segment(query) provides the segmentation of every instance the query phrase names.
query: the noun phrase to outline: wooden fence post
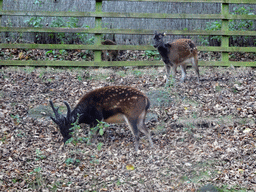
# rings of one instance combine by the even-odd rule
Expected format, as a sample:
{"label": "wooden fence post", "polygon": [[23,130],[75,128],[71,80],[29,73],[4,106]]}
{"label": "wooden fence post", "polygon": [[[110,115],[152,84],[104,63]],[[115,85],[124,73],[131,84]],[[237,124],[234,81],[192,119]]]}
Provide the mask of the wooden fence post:
{"label": "wooden fence post", "polygon": [[[101,29],[102,27],[102,17],[95,17],[95,28],[97,29]],[[96,5],[95,12],[100,13],[102,12],[102,0],[96,0]],[[99,62],[101,61],[101,52],[100,50],[98,51],[94,51],[94,61]],[[97,45],[101,45],[101,36],[103,36],[99,33],[97,34],[95,34],[95,43],[93,44]]]}
{"label": "wooden fence post", "polygon": [[[229,31],[229,21],[230,20],[226,19],[228,15],[229,15],[229,4],[227,3],[222,3],[221,12],[221,13],[224,17],[225,19],[222,19],[222,23],[221,30],[225,32],[225,33]],[[223,35],[221,39],[221,47],[225,47],[223,48],[229,47],[229,36]],[[228,62],[229,61],[229,57],[228,52],[222,52],[222,61]]]}
{"label": "wooden fence post", "polygon": [[[4,10],[3,9],[3,0],[0,0],[0,11]],[[0,15],[0,26],[1,28],[2,15]]]}

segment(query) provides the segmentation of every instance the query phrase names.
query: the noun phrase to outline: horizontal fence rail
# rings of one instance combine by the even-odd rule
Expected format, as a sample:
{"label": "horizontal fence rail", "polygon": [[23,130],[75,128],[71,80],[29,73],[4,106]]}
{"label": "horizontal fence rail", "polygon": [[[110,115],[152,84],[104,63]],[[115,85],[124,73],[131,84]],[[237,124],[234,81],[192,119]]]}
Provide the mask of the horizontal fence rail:
{"label": "horizontal fence rail", "polygon": [[[147,35],[152,35],[152,38],[155,30],[132,29],[98,29],[90,28],[92,29],[76,28],[37,28],[7,27],[0,27],[0,32],[36,32],[57,33],[79,33],[100,34],[126,34]],[[256,36],[256,31],[215,31],[195,30],[165,30],[166,34],[169,35],[211,35],[230,36]]]}
{"label": "horizontal fence rail", "polygon": [[[59,44],[1,44],[2,49],[3,48],[8,48],[35,49],[75,49],[94,50],[98,50],[96,51],[105,50],[156,50],[153,46],[147,45],[96,45],[79,45]],[[198,50],[200,51],[204,51],[223,52],[255,52],[255,47],[226,47],[206,46],[197,46]]]}
{"label": "horizontal fence rail", "polygon": [[47,27],[43,28],[23,27],[0,27],[0,32],[12,32],[29,33],[33,32],[54,33],[84,33],[95,34],[95,45],[81,45],[59,44],[14,44],[0,43],[0,48],[40,49],[64,49],[68,50],[73,49],[77,49],[94,50],[94,61],[50,61],[46,60],[42,61],[26,60],[28,61],[12,60],[0,60],[1,65],[53,66],[153,66],[151,65],[160,66],[164,63],[160,61],[116,61],[110,62],[101,60],[101,52],[104,50],[156,50],[153,46],[147,45],[101,45],[101,40],[102,34],[125,34],[148,35],[152,35],[153,37],[154,30],[136,29],[112,29],[102,28],[102,18],[108,17],[113,18],[139,18],[162,19],[215,19],[222,20],[222,25],[221,30],[214,31],[200,30],[165,30],[166,33],[170,35],[200,35],[204,36],[215,35],[221,36],[221,47],[201,46],[197,47],[199,51],[212,51],[221,52],[222,56],[222,61],[199,61],[199,65],[206,66],[249,66],[254,67],[256,66],[256,62],[230,62],[228,53],[233,52],[249,52],[256,53],[256,47],[229,47],[229,36],[256,36],[256,31],[229,31],[228,26],[229,20],[256,20],[256,15],[234,15],[229,13],[229,4],[235,3],[256,4],[256,0],[175,0],[163,0],[159,1],[153,0],[125,0],[127,1],[150,2],[185,2],[221,3],[221,14],[173,14],[151,13],[122,13],[102,12],[102,0],[96,0],[95,12],[56,12],[42,11],[38,12],[32,11],[10,11],[2,10],[2,1],[0,0],[0,16],[32,16],[55,17],[95,17],[95,28],[53,28]]}
{"label": "horizontal fence rail", "polygon": [[126,17],[133,18],[143,18],[164,19],[250,19],[254,20],[256,19],[256,15],[234,15],[224,14],[226,15],[218,14],[174,14],[152,13],[126,13],[104,12],[62,12],[64,11],[56,12],[44,11],[40,12],[28,11],[21,12],[23,11],[0,11],[0,15],[13,16],[34,16],[55,17],[109,17],[128,18]]}

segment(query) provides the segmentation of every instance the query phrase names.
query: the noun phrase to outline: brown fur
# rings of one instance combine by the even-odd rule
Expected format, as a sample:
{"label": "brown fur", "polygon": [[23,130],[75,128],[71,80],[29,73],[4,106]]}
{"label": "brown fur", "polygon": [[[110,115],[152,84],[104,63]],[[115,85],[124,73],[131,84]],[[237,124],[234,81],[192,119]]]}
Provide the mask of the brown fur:
{"label": "brown fur", "polygon": [[[186,66],[188,63],[192,63],[192,65],[195,69],[196,73],[198,77],[198,81],[199,81],[199,77],[198,60],[198,55],[197,48],[192,40],[188,39],[179,39],[171,43],[168,43],[169,51],[168,56],[170,60],[170,64],[172,68],[172,74],[174,78],[175,78],[177,70],[177,66],[179,66],[180,64],[182,71],[182,82],[186,81],[185,80],[186,72]],[[169,74],[170,69],[168,69],[169,66],[165,67],[167,68],[167,74]]]}
{"label": "brown fur", "polygon": [[[129,127],[135,138],[135,149],[138,149],[139,134],[138,130],[144,133],[148,138],[152,147],[153,143],[151,139],[150,134],[145,124],[145,119],[150,103],[148,97],[138,90],[134,88],[130,87],[122,86],[109,86],[98,89],[89,92],[82,97],[72,112],[68,110],[70,115],[67,115],[67,117],[59,116],[51,101],[50,102],[56,117],[56,119],[52,117],[52,120],[59,125],[62,134],[64,138],[64,141],[70,138],[70,128],[72,123],[74,123],[77,118],[77,115],[80,114],[78,123],[84,123],[88,124],[92,127],[96,126],[98,122],[97,120],[106,122],[111,123],[127,123]],[[66,102],[65,104],[68,109],[70,108]]]}
{"label": "brown fur", "polygon": [[165,33],[159,33],[155,32],[154,41],[154,47],[157,48],[164,61],[168,77],[167,76],[167,81],[168,83],[168,78],[170,74],[170,68],[172,68],[172,72],[173,78],[175,78],[177,69],[177,66],[181,65],[182,73],[182,82],[186,81],[185,80],[186,74],[186,64],[191,63],[195,70],[199,81],[198,57],[197,48],[195,44],[192,40],[188,39],[179,39],[173,42],[169,43],[164,43],[163,40]]}
{"label": "brown fur", "polygon": [[[111,61],[116,60],[117,57],[119,52],[116,50],[104,50],[103,53],[103,60],[108,60],[107,54],[109,56],[109,60]],[[115,45],[117,44],[113,41],[108,39],[106,40],[101,42],[102,45]]]}

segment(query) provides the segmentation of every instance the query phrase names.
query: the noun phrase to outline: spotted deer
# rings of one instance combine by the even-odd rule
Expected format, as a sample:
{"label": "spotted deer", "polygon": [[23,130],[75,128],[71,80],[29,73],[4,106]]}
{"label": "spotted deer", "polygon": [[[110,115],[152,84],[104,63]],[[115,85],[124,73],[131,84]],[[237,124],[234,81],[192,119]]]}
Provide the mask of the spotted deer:
{"label": "spotted deer", "polygon": [[59,127],[61,134],[62,134],[64,143],[71,137],[71,128],[73,123],[78,119],[78,124],[84,123],[88,124],[92,127],[95,127],[98,123],[98,121],[104,121],[108,123],[127,123],[135,139],[135,150],[138,151],[139,135],[139,130],[145,134],[148,137],[151,147],[153,147],[153,143],[151,139],[150,134],[145,124],[145,118],[150,105],[148,97],[138,90],[134,88],[125,86],[109,86],[100,88],[87,93],[80,99],[78,103],[72,111],[67,101],[63,103],[67,106],[67,114],[66,116],[59,114],[58,109],[54,107],[52,100],[50,103],[51,107],[56,117],[50,117]]}
{"label": "spotted deer", "polygon": [[180,66],[182,71],[182,77],[181,81],[184,82],[186,77],[186,65],[190,63],[192,63],[193,68],[194,68],[197,75],[198,82],[200,81],[199,77],[198,58],[197,47],[193,41],[189,39],[179,39],[173,42],[164,43],[163,39],[166,34],[164,33],[158,33],[156,31],[153,38],[154,42],[154,47],[157,48],[165,64],[167,75],[167,82],[168,84],[168,79],[170,75],[170,68],[172,68],[172,74],[173,78],[175,78],[177,70],[177,66],[181,65]]}

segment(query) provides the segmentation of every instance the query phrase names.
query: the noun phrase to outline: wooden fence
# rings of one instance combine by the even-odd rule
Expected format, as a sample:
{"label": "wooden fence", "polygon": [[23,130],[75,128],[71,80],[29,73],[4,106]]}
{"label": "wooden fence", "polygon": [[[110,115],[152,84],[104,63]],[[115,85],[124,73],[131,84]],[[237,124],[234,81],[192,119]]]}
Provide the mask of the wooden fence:
{"label": "wooden fence", "polygon": [[[233,62],[229,61],[229,52],[251,52],[256,53],[256,47],[229,47],[229,36],[256,36],[256,31],[229,31],[228,20],[241,20],[245,19],[256,20],[256,15],[234,15],[229,13],[229,5],[233,3],[246,4],[256,4],[256,0],[158,0],[162,2],[192,2],[215,3],[221,3],[221,14],[175,14],[141,13],[124,13],[102,12],[102,0],[96,0],[95,12],[56,12],[10,11],[2,10],[3,0],[0,0],[0,19],[3,15],[10,16],[33,16],[56,17],[95,17],[95,28],[83,29],[85,28],[42,28],[20,27],[0,27],[0,32],[36,32],[57,33],[61,32],[68,33],[84,33],[95,34],[95,41],[94,45],[79,45],[57,44],[14,44],[0,43],[0,48],[43,49],[74,49],[93,50],[94,54],[94,61],[45,61],[29,60],[25,61],[17,60],[0,60],[0,65],[45,66],[150,66],[163,65],[163,61],[101,61],[101,54],[102,50],[155,50],[154,46],[146,45],[101,45],[101,40],[102,34],[130,34],[151,35],[153,36],[154,31],[141,29],[137,30],[131,29],[108,29],[102,28],[102,17],[121,18],[137,18],[188,19],[217,19],[222,20],[222,25],[221,30],[214,31],[198,30],[165,30],[166,34],[179,35],[216,35],[221,36],[221,47],[205,46],[199,46],[197,50],[204,51],[210,51],[221,52],[221,61],[199,61],[199,65],[204,66],[249,66],[256,67],[256,61],[252,62]],[[128,1],[157,1],[157,0],[125,0]]]}

